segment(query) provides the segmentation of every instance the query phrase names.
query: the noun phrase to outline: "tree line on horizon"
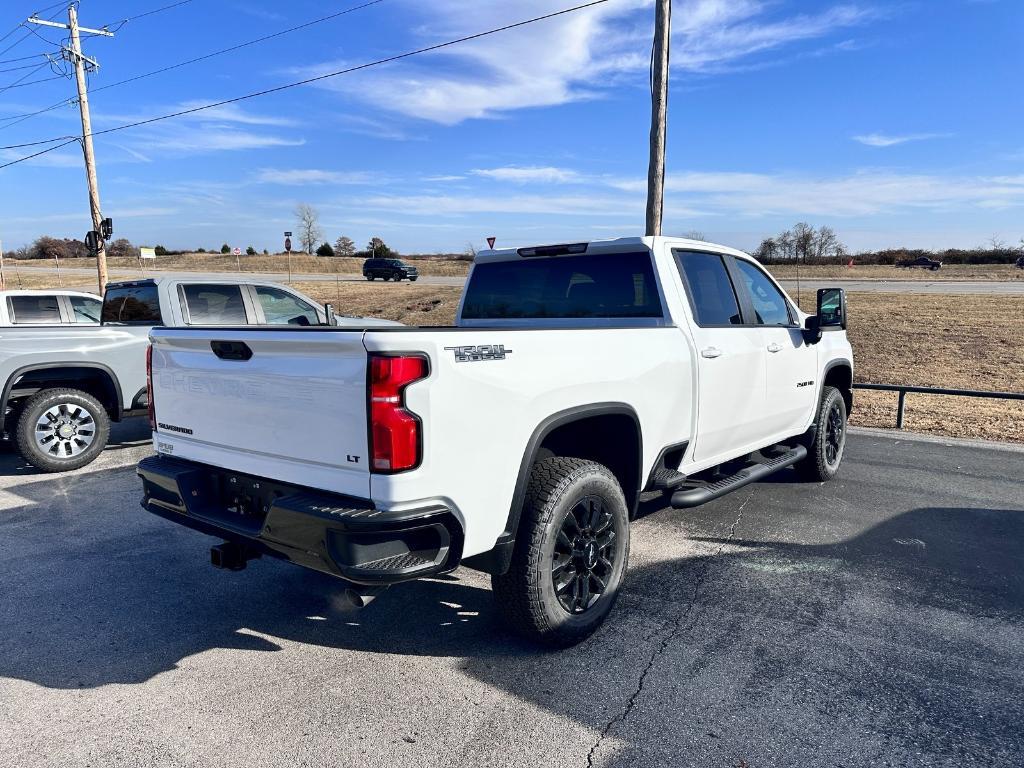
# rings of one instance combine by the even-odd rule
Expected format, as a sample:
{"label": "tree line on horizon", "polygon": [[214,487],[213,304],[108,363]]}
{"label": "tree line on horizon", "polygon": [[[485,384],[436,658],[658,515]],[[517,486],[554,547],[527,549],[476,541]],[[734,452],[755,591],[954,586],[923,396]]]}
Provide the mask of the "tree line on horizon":
{"label": "tree line on horizon", "polygon": [[[1014,247],[993,236],[988,243],[972,249],[955,248],[931,250],[927,249],[891,248],[851,253],[829,226],[815,227],[805,222],[800,222],[774,236],[763,239],[752,255],[764,264],[846,264],[852,258],[856,264],[892,265],[901,260],[921,256],[935,258],[949,264],[1012,264],[1024,254],[1024,238]],[[378,258],[395,258],[401,255],[378,236],[371,237],[364,249],[359,249],[350,237],[341,234],[332,244],[326,241],[319,223],[319,213],[311,206],[303,204],[296,208],[300,252],[321,257]],[[29,245],[5,253],[6,258],[30,260],[38,259],[61,260],[88,257],[88,249],[83,241],[70,238],[57,238],[43,235]],[[107,243],[107,257],[137,259],[140,248],[123,237]],[[157,256],[195,254],[230,255],[234,249],[226,242],[217,249],[170,250],[159,244],[154,247]],[[430,254],[453,259],[471,259],[476,250],[470,244],[463,253]],[[681,236],[697,240],[707,240],[702,232],[688,231]],[[247,256],[259,255],[257,249],[250,245],[243,250]],[[271,255],[267,249],[262,249],[262,255]]]}

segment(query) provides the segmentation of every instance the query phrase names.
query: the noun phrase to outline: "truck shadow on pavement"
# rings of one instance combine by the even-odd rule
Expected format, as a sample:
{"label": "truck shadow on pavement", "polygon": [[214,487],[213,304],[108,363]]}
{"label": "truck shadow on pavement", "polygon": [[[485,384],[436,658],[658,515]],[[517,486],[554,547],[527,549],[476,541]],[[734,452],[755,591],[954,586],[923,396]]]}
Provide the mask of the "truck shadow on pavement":
{"label": "truck shadow on pavement", "polygon": [[[470,572],[395,587],[361,612],[348,607],[338,581],[279,562],[261,559],[239,574],[214,571],[206,552],[213,540],[149,516],[138,508],[138,489],[123,467],[64,478],[58,476],[9,489],[25,503],[0,512],[0,676],[60,689],[142,683],[198,653],[225,648],[272,652],[282,649],[277,640],[357,652],[459,657],[462,674],[594,730],[596,757],[611,749],[610,763],[671,762],[672,758],[777,762],[779,743],[787,742],[789,761],[849,763],[849,756],[867,748],[886,754],[987,754],[995,762],[1020,741],[1020,686],[1024,585],[1019,555],[1024,536],[1024,511],[930,506],[899,513],[850,539],[814,545],[787,542],[767,533],[760,538],[731,536],[720,515],[692,516],[670,510],[636,525],[635,557],[614,616],[592,640],[568,651],[547,652],[508,636],[498,622],[486,577]],[[657,560],[659,538],[686,537],[687,556]],[[631,730],[635,707],[643,707],[643,739]],[[731,521],[736,501],[720,507]]]}

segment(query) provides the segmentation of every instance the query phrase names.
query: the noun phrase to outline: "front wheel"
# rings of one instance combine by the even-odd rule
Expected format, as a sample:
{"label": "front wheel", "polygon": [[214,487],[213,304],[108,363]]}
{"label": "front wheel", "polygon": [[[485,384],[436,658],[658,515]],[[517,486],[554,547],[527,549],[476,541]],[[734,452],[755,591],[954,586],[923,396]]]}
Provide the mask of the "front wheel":
{"label": "front wheel", "polygon": [[558,647],[575,645],[590,636],[603,622],[614,606],[626,569],[629,547],[629,525],[626,501],[617,479],[606,467],[590,460],[552,456],[533,465],[509,572],[492,577],[492,587],[504,619],[513,630],[531,640]]}
{"label": "front wheel", "polygon": [[795,466],[804,479],[819,482],[829,481],[837,475],[842,460],[845,447],[847,427],[847,413],[846,404],[841,392],[834,387],[826,386],[823,391],[816,418],[817,427],[814,439],[808,449],[808,456]]}
{"label": "front wheel", "polygon": [[110,421],[106,409],[91,395],[75,389],[50,389],[37,393],[28,400],[18,421],[16,439],[19,451],[24,459],[43,472],[58,472],[76,469],[91,463],[104,449],[109,435]]}

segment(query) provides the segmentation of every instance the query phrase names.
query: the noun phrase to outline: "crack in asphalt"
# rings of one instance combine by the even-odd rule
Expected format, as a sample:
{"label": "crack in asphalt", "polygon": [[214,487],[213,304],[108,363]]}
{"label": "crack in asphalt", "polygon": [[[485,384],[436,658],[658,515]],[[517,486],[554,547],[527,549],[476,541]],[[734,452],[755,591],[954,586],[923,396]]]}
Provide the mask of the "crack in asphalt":
{"label": "crack in asphalt", "polygon": [[734,538],[736,529],[741,521],[744,509],[755,493],[753,488],[737,509],[737,515],[722,543],[706,561],[694,582],[690,596],[685,608],[674,620],[664,623],[646,638],[645,642],[652,640],[658,633],[668,629],[661,641],[652,652],[634,690],[619,713],[605,724],[596,740],[587,754],[587,768],[594,768],[594,758],[612,728],[618,723],[622,723],[634,708],[645,687],[647,677],[660,657],[665,653],[671,642],[682,628],[685,621],[694,609],[700,589],[706,580],[712,563],[717,556],[721,554],[728,542]]}

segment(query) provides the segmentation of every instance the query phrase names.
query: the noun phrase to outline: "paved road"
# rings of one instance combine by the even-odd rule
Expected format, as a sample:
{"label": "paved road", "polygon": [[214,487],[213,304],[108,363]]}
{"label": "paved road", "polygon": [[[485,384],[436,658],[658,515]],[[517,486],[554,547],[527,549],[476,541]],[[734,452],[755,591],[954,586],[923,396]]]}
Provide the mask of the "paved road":
{"label": "paved road", "polygon": [[[840,479],[826,486],[796,484],[788,473],[688,513],[659,510],[660,501],[647,501],[635,526],[630,571],[614,617],[589,643],[562,653],[543,652],[508,637],[498,626],[486,579],[470,571],[393,589],[360,613],[346,608],[336,581],[282,563],[260,560],[241,573],[221,573],[208,566],[209,539],[142,513],[131,464],[148,450],[128,444],[110,449],[91,470],[53,478],[30,473],[11,455],[0,457],[0,761],[5,766],[543,766],[1001,766],[1017,764],[1024,747],[1024,576],[1020,560],[1024,536],[1023,453],[860,434],[853,437]],[[121,440],[143,437],[137,423],[119,431]]]}
{"label": "paved road", "polygon": [[[874,292],[899,293],[1024,295],[1024,281],[970,281],[938,280],[934,281],[841,279],[819,280],[801,280],[801,288],[810,292],[823,287],[843,286],[848,292]],[[336,280],[363,282],[364,277],[354,274],[342,275],[303,273],[294,273],[290,278],[295,282],[332,282]],[[192,279],[224,279],[229,273],[186,271],[161,271],[145,273],[149,275],[161,275]],[[420,284],[462,286],[466,280],[460,276],[438,276],[424,275],[419,278]],[[143,274],[138,270],[113,269],[109,272],[111,279],[139,278]],[[95,276],[95,270],[90,268],[62,268],[61,274]],[[281,282],[288,281],[288,273],[257,273],[260,279]],[[795,293],[797,286],[796,280],[781,280],[787,291]],[[25,272],[30,269],[35,271],[56,274],[53,267],[24,267]]]}
{"label": "paved road", "polygon": [[[980,294],[1006,296],[1024,296],[1024,281],[975,281],[941,280],[931,281],[836,279],[826,280],[817,279],[813,280],[802,280],[800,286],[803,291],[815,291],[820,288],[840,286],[851,292],[864,292],[938,294]],[[795,293],[798,283],[794,280],[780,280],[787,292]]]}

